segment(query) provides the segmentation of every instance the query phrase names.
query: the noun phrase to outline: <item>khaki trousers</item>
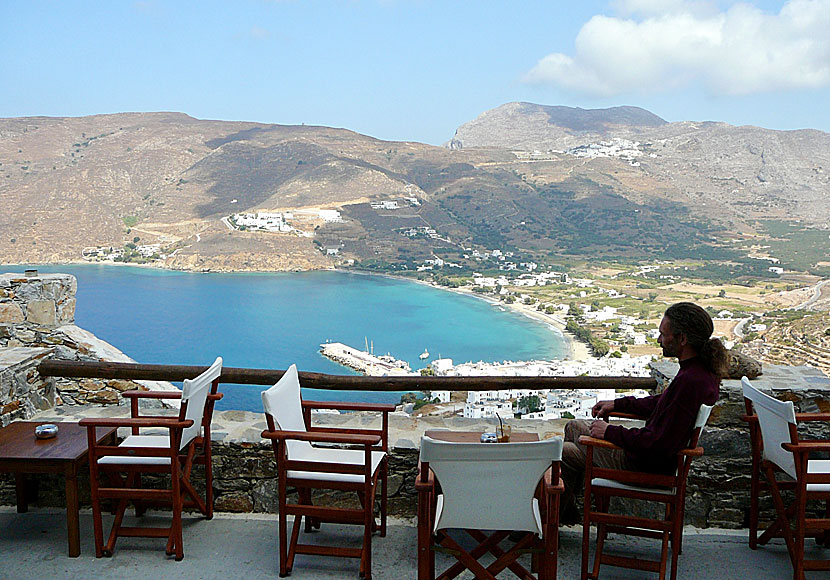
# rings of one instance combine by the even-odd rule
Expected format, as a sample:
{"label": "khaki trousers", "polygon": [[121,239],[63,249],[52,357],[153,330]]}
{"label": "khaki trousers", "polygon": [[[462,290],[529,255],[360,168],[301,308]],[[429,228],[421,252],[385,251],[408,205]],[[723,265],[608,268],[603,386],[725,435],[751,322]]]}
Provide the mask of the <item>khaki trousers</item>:
{"label": "khaki trousers", "polygon": [[[584,482],[587,453],[587,446],[576,443],[581,435],[590,435],[590,427],[593,421],[583,420],[571,420],[566,424],[564,432],[564,443],[561,464],[562,477],[565,485],[565,490],[561,500],[563,520],[572,519],[576,517],[580,520],[579,514],[576,510],[576,496],[581,495]],[[636,471],[636,466],[628,460],[623,450],[594,447],[593,454],[593,465],[599,467]]]}

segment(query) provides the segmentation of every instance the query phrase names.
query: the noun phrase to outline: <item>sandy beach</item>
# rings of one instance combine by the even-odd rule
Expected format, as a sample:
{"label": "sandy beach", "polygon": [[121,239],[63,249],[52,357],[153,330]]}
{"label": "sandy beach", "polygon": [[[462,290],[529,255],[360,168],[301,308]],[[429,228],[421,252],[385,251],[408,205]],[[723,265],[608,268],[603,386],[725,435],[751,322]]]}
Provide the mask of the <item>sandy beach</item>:
{"label": "sandy beach", "polygon": [[535,306],[527,305],[520,302],[506,303],[472,291],[464,287],[450,288],[423,282],[435,288],[452,291],[481,299],[500,306],[547,324],[552,327],[554,333],[559,337],[563,337],[568,345],[569,352],[564,360],[585,360],[594,358],[587,345],[565,330],[566,322],[562,317],[545,313],[537,310]]}

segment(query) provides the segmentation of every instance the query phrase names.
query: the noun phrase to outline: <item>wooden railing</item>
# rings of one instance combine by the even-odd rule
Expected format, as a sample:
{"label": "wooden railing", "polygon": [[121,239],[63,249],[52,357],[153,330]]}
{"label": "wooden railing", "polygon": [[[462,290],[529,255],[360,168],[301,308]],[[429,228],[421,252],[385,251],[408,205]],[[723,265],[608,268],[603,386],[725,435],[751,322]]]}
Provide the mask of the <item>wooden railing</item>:
{"label": "wooden railing", "polygon": [[[299,372],[303,388],[352,391],[418,391],[429,390],[474,391],[519,389],[643,389],[650,390],[656,388],[656,381],[652,378],[625,377],[543,376],[504,377],[495,376],[457,377],[431,376],[401,376],[375,377]],[[104,362],[84,362],[50,359],[40,363],[38,370],[41,375],[59,377],[171,381],[175,382],[194,377],[208,368],[203,366],[166,365]],[[271,385],[278,381],[284,370],[223,367],[220,379],[222,383],[235,384]]]}

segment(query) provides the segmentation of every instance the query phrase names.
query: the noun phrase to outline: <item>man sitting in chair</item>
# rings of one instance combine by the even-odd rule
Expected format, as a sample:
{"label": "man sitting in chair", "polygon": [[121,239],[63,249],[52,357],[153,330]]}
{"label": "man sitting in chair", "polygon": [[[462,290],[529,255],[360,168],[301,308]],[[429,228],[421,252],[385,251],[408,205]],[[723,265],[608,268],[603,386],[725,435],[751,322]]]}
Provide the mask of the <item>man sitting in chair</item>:
{"label": "man sitting in chair", "polygon": [[593,461],[594,466],[634,471],[671,474],[676,470],[676,453],[686,447],[700,404],[712,405],[718,400],[721,377],[725,372],[727,363],[726,351],[720,340],[711,337],[714,329],[712,319],[704,309],[694,303],[682,302],[669,306],[660,324],[658,341],[665,357],[677,357],[680,364],[680,370],[670,384],[661,394],[642,398],[626,397],[598,402],[592,409],[592,415],[598,419],[604,419],[612,412],[628,413],[644,419],[646,424],[640,428],[628,428],[610,424],[604,420],[573,420],[566,423],[561,466],[563,479],[566,487],[562,500],[562,524],[569,525],[581,521],[575,502],[575,496],[583,485],[586,456],[586,447],[577,443],[581,434],[607,440],[622,448],[618,450],[594,448]]}

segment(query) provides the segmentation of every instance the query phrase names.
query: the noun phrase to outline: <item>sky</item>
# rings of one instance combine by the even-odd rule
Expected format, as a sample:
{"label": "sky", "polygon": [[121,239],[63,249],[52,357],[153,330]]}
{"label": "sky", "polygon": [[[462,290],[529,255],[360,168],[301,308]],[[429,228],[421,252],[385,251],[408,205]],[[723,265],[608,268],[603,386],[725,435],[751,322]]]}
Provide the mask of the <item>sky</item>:
{"label": "sky", "polygon": [[36,1],[0,0],[0,117],[72,116],[139,111],[179,111],[197,118],[342,127],[384,140],[416,141],[437,145],[450,141],[456,128],[490,109],[512,101],[591,108],[627,105],[642,107],[669,121],[716,121],[784,130],[808,128],[830,131],[830,0],[806,0],[737,2],[722,0],[499,1],[479,0],[249,0]]}

